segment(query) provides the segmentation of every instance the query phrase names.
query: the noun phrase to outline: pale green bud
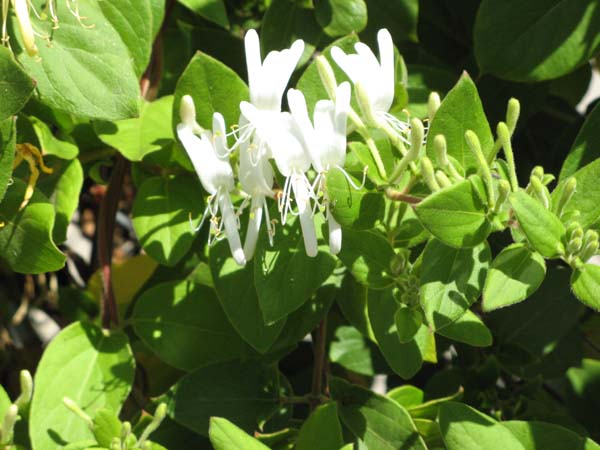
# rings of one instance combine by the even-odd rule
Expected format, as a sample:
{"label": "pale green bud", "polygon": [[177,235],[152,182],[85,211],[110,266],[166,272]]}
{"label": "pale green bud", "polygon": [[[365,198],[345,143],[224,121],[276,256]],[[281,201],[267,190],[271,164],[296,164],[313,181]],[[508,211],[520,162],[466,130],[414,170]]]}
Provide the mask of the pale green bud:
{"label": "pale green bud", "polygon": [[488,206],[493,209],[495,208],[495,203],[493,181],[489,165],[482,151],[480,142],[478,136],[471,130],[467,130],[465,133],[465,138],[469,147],[474,155],[479,165],[483,180],[486,186],[488,197]]}
{"label": "pale green bud", "polygon": [[511,140],[511,133],[506,123],[500,122],[497,127],[497,134],[503,149],[505,156],[505,158],[509,168],[509,174],[511,189],[515,193],[518,189],[518,182],[515,165],[514,156]]}
{"label": "pale green bud", "polygon": [[378,124],[378,121],[373,110],[368,94],[362,83],[358,82],[354,84],[357,101],[364,116],[368,124],[375,126]]}
{"label": "pale green bud", "polygon": [[543,179],[544,175],[544,168],[541,166],[535,166],[532,171],[531,173],[531,177],[534,177],[540,180],[540,183]]}
{"label": "pale green bud", "polygon": [[435,192],[441,189],[436,179],[433,167],[431,160],[427,157],[423,157],[420,163],[421,175],[431,191]]}
{"label": "pale green bud", "polygon": [[578,253],[581,249],[583,244],[581,238],[573,238],[568,242],[567,247],[567,252],[570,254],[574,254]]}
{"label": "pale green bud", "polygon": [[413,118],[410,122],[411,128],[411,144],[410,153],[413,153],[415,159],[420,153],[423,145],[425,132],[424,131],[424,126],[421,120],[417,118]]}
{"label": "pale green bud", "polygon": [[577,183],[576,178],[572,177],[566,180],[564,185],[557,205],[556,212],[559,217],[561,217],[563,213],[565,208],[576,191]]}
{"label": "pale green bud", "polygon": [[444,188],[452,185],[452,183],[445,173],[441,170],[437,170],[435,173],[436,179],[441,188]]}
{"label": "pale green bud", "polygon": [[430,121],[433,120],[434,117],[441,104],[441,100],[439,94],[436,92],[431,92],[428,99],[428,117]]}
{"label": "pale green bud", "polygon": [[153,432],[157,429],[165,418],[167,411],[167,407],[166,403],[161,403],[156,409],[152,420],[150,424],[145,429],[140,437],[139,442],[141,448],[150,435]]}
{"label": "pale green bud", "polygon": [[586,245],[592,242],[600,240],[599,239],[599,233],[594,230],[588,230],[585,232],[584,241],[584,245]]}
{"label": "pale green bud", "polygon": [[532,175],[530,179],[530,185],[535,195],[547,210],[550,204],[550,200],[548,192],[544,185],[542,183],[540,179]]}
{"label": "pale green bud", "polygon": [[511,190],[509,182],[503,179],[498,182],[498,196],[496,205],[498,210],[504,203],[505,203]]}
{"label": "pale green bud", "polygon": [[11,404],[7,410],[3,419],[1,431],[1,437],[0,442],[6,444],[12,443],[13,436],[14,432],[14,427],[19,418],[18,413],[18,406],[15,404]]}
{"label": "pale green bud", "polygon": [[579,228],[574,229],[570,236],[570,239],[583,239],[584,237],[584,233],[582,228],[581,227],[577,227]]}
{"label": "pale green bud", "polygon": [[22,370],[20,373],[20,382],[21,392],[15,403],[21,411],[25,409],[29,404],[31,400],[33,393],[33,381],[30,372],[26,370]]}
{"label": "pale green bud", "polygon": [[440,134],[435,136],[433,143],[434,143],[434,149],[437,159],[438,163],[441,167],[446,168],[450,163],[447,153],[447,143],[444,135]]}
{"label": "pale green bud", "polygon": [[514,132],[515,128],[520,115],[520,103],[516,98],[511,98],[508,102],[506,118],[506,123],[511,136]]}
{"label": "pale green bud", "polygon": [[598,239],[587,244],[583,249],[580,255],[580,257],[583,262],[587,262],[590,258],[597,254],[598,254],[599,244]]}
{"label": "pale green bud", "polygon": [[78,416],[87,423],[91,430],[94,426],[92,418],[88,415],[71,399],[67,397],[63,397],[63,404],[70,410]]}
{"label": "pale green bud", "polygon": [[121,442],[118,437],[114,437],[111,442],[110,446],[110,450],[122,450],[121,443]]}
{"label": "pale green bud", "polygon": [[322,83],[326,91],[331,99],[335,100],[335,94],[337,87],[337,83],[336,79],[335,74],[331,65],[325,56],[319,54],[315,59],[318,72]]}

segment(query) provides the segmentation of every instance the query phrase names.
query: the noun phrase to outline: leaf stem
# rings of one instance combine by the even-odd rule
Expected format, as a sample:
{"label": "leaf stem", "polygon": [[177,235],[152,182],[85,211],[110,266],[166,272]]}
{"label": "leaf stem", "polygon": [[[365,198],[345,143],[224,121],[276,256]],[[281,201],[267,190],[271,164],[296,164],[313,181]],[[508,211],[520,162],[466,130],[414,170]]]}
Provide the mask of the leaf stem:
{"label": "leaf stem", "polygon": [[312,383],[312,387],[310,399],[311,409],[313,409],[321,403],[321,398],[324,391],[323,386],[323,382],[325,378],[326,342],[327,323],[325,317],[320,323],[313,336],[313,343],[314,361]]}

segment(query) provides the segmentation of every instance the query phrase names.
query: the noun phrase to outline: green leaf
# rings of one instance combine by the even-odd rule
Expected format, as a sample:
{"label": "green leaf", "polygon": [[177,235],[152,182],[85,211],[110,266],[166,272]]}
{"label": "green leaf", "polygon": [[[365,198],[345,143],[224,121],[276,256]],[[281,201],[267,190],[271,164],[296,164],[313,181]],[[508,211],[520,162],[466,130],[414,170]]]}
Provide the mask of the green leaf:
{"label": "green leaf", "polygon": [[174,137],[171,125],[172,121],[173,101],[173,96],[167,96],[150,103],[146,102],[141,102],[140,114],[139,118],[128,119],[112,122],[103,121],[94,123],[94,128],[99,138],[108,145],[117,149],[130,161],[141,161],[146,155],[158,151],[172,143]]}
{"label": "green leaf", "polygon": [[559,179],[563,181],[575,174],[578,170],[600,158],[600,150],[595,144],[600,137],[600,105],[597,104],[591,111],[580,129],[570,150],[562,166]]}
{"label": "green leaf", "polygon": [[368,15],[368,24],[363,34],[366,36],[375,36],[378,30],[382,28],[387,28],[392,35],[394,42],[398,43],[409,40],[409,41],[418,42],[417,31],[419,8],[419,0],[366,0]]}
{"label": "green leaf", "polygon": [[178,1],[202,17],[224,28],[229,28],[229,22],[225,5],[224,0],[180,0]]}
{"label": "green leaf", "polygon": [[71,142],[57,138],[47,124],[41,120],[35,117],[28,117],[40,145],[40,149],[46,154],[55,155],[63,159],[72,159],[77,157],[79,150],[77,146]]}
{"label": "green leaf", "polygon": [[349,228],[356,230],[364,230],[374,228],[375,224],[380,217],[384,207],[383,197],[380,193],[370,192],[365,189],[357,190],[353,188],[340,170],[333,169],[329,171],[326,177],[326,184],[327,194],[331,203],[331,212],[335,218],[342,227]]}
{"label": "green leaf", "polygon": [[55,222],[52,234],[54,242],[61,244],[66,240],[67,234],[67,228],[75,211],[79,204],[79,198],[84,179],[83,170],[80,162],[76,159],[69,161],[55,159],[51,162],[47,162],[54,170],[53,174],[45,177],[39,182],[37,186],[49,199],[54,206],[56,215]]}
{"label": "green leaf", "polygon": [[98,2],[104,16],[112,25],[127,48],[132,59],[136,73],[139,79],[149,64],[154,38],[154,25],[153,8],[151,5],[151,0],[112,0],[109,2]]}
{"label": "green leaf", "polygon": [[464,314],[453,322],[439,330],[436,330],[436,332],[446,337],[456,341],[462,342],[475,347],[487,347],[492,345],[492,335],[489,329],[477,315],[470,310],[466,310]]}
{"label": "green leaf", "polygon": [[414,339],[415,335],[419,330],[422,324],[422,315],[417,309],[409,307],[405,305],[399,305],[395,315],[394,320],[398,337],[401,343],[407,343]]}
{"label": "green leaf", "polygon": [[212,444],[216,450],[237,450],[241,449],[248,450],[270,450],[267,446],[263,445],[260,441],[252,437],[235,425],[226,419],[217,417],[210,417],[209,436]]}
{"label": "green leaf", "polygon": [[248,88],[242,79],[232,70],[219,61],[206,54],[198,52],[193,57],[177,83],[174,96],[172,120],[174,128],[180,121],[179,110],[181,98],[185,95],[191,95],[195,105],[198,124],[207,129],[212,129],[213,112],[220,112],[223,116],[227,126],[237,124],[240,115],[239,106],[240,102],[249,99]]}
{"label": "green leaf", "polygon": [[0,122],[0,203],[3,199],[9,184],[13,170],[13,165],[15,153],[16,133],[15,120],[11,119],[7,119]]}
{"label": "green leaf", "polygon": [[265,55],[269,52],[275,50],[281,50],[290,46],[295,40],[300,39],[304,40],[305,49],[299,64],[304,64],[310,57],[319,43],[323,33],[315,17],[314,10],[307,8],[299,2],[287,0],[271,0],[268,8],[263,18],[260,33],[262,54]]}
{"label": "green leaf", "polygon": [[19,210],[25,194],[26,184],[19,179],[15,178],[0,206],[0,223],[4,222],[4,226],[0,228],[0,256],[15,272],[31,274],[57,271],[63,267],[66,259],[56,246],[52,240],[52,231],[54,223],[55,211],[53,207],[39,190],[35,191],[27,206],[23,209]]}
{"label": "green leaf", "polygon": [[373,376],[374,372],[373,362],[371,354],[371,350],[366,344],[365,339],[361,333],[356,328],[349,326],[340,326],[335,331],[334,337],[330,344],[329,351],[329,359],[332,363],[336,363],[348,370],[364,375]]}
{"label": "green leaf", "polygon": [[483,310],[489,311],[517,303],[529,297],[536,291],[543,281],[546,273],[546,266],[544,258],[538,253],[530,250],[523,244],[514,244],[503,249],[492,262],[487,275],[483,292]]}
{"label": "green leaf", "polygon": [[573,292],[580,301],[586,305],[596,310],[600,310],[600,266],[593,264],[584,264],[575,270],[574,271],[571,278],[571,284]]}
{"label": "green leaf", "polygon": [[32,79],[23,70],[19,64],[15,61],[11,52],[8,48],[1,46],[0,51],[0,95],[2,99],[2,103],[0,106],[0,121],[5,120],[22,109],[32,94],[34,89],[34,84]]}
{"label": "green leaf", "polygon": [[524,82],[540,81],[559,77],[572,71],[589,60],[596,52],[600,45],[600,16],[597,3],[586,0],[532,0],[524,4],[518,0],[510,0],[499,2],[492,0],[484,0],[479,8],[474,27],[474,37],[475,55],[483,73],[490,73],[505,79]]}
{"label": "green leaf", "polygon": [[392,389],[386,395],[390,398],[406,408],[408,408],[422,404],[424,400],[424,393],[421,389],[411,385],[405,384]]}
{"label": "green leaf", "polygon": [[93,418],[93,434],[99,446],[110,448],[113,438],[121,438],[121,431],[122,425],[116,413],[108,409],[102,409],[97,412]]}
{"label": "green leaf", "polygon": [[545,449],[549,450],[554,449],[558,450],[562,449],[585,450],[586,443],[587,439],[568,429],[558,425],[554,424],[536,421],[522,421],[513,420],[502,422],[502,425],[510,431],[520,442],[526,450]]}
{"label": "green leaf", "polygon": [[485,242],[471,249],[458,249],[446,246],[441,241],[431,240],[424,249],[420,281],[420,299],[428,324],[436,330],[440,330],[455,321],[474,303],[481,293],[491,259],[491,253],[489,247]]}
{"label": "green leaf", "polygon": [[368,287],[377,289],[381,288],[385,288],[393,284],[393,279],[388,274],[391,261],[395,254],[389,242],[377,231],[356,231],[348,229],[343,229],[343,243],[342,248],[338,256],[342,263],[347,267],[358,282]]}
{"label": "green leaf", "polygon": [[518,221],[520,229],[525,235],[532,247],[542,255],[548,258],[557,257],[564,252],[565,227],[558,218],[552,212],[548,210],[537,200],[522,190],[510,194],[509,200]]}
{"label": "green leaf", "polygon": [[453,185],[431,194],[416,206],[414,210],[423,227],[441,241],[450,246],[459,248],[476,246],[484,241],[490,232],[491,226],[486,216],[486,209],[476,189],[470,180],[463,180]]}
{"label": "green leaf", "polygon": [[[564,209],[563,215],[568,216],[576,211],[580,211],[577,220],[583,228],[596,227],[600,226],[600,209],[599,205],[600,199],[600,185],[597,181],[600,176],[600,157],[592,162],[582,167],[571,175],[577,180],[577,186],[575,192]],[[553,202],[557,202],[561,195],[566,179],[560,181],[560,183],[552,193]]]}
{"label": "green leaf", "polygon": [[319,24],[328,35],[332,37],[343,36],[350,33],[363,31],[367,24],[367,7],[364,0],[317,0],[314,2],[316,18]]}
{"label": "green leaf", "polygon": [[[323,86],[315,61],[310,63],[299,79],[296,88],[302,91],[306,99],[308,110],[311,114],[314,109],[315,104],[321,99],[329,98],[327,92]],[[330,64],[334,72],[338,84],[350,80],[347,76],[337,65],[333,60],[331,56],[331,49],[336,46],[348,53],[354,53],[354,44],[359,41],[357,35],[351,35],[338,39],[324,49],[321,53],[327,60]]]}
{"label": "green leaf", "polygon": [[254,285],[254,262],[250,261],[244,267],[240,267],[232,258],[228,243],[222,240],[210,248],[210,268],[220,302],[229,320],[241,337],[259,352],[264,353],[272,346],[284,327],[286,320],[282,319],[266,326]]}
{"label": "green leaf", "polygon": [[415,418],[414,422],[420,434],[428,447],[426,448],[435,448],[433,449],[443,448],[443,441],[439,424],[433,420]]}
{"label": "green leaf", "polygon": [[450,450],[526,450],[519,440],[513,436],[511,432],[493,419],[466,405],[454,402],[448,402],[440,406],[438,419],[445,445]]}
{"label": "green leaf", "polygon": [[424,324],[415,335],[415,339],[407,343],[401,343],[398,335],[394,318],[398,305],[393,296],[391,289],[386,290],[370,290],[368,296],[368,312],[371,325],[381,352],[393,371],[405,379],[409,379],[417,373],[421,367],[424,360],[435,361],[435,341],[432,333]]}
{"label": "green leaf", "polygon": [[346,276],[343,281],[341,288],[341,294],[337,296],[336,301],[346,319],[351,325],[355,327],[367,338],[374,342],[375,338],[371,326],[368,315],[368,288],[360,284],[351,276]]}
{"label": "green leaf", "polygon": [[248,432],[256,429],[258,423],[267,418],[279,408],[278,388],[278,373],[274,367],[265,367],[255,362],[237,363],[221,364],[201,368],[187,375],[179,381],[167,392],[165,400],[168,406],[168,413],[175,421],[200,434],[208,436],[210,416],[224,417]]}
{"label": "green leaf", "polygon": [[137,335],[165,362],[175,367],[188,371],[214,363],[236,359],[248,354],[249,349],[231,326],[221,308],[214,292],[209,288],[184,281],[162,283],[142,293],[136,302],[131,320]]}
{"label": "green leaf", "polygon": [[349,383],[339,378],[332,378],[330,385],[332,398],[337,402],[340,416],[344,425],[350,429],[354,435],[361,439],[369,450],[395,450],[401,448],[407,450],[423,450],[427,448],[418,433],[416,427],[407,411],[397,403],[390,399],[379,395],[369,390]]}
{"label": "green leaf", "polygon": [[444,397],[433,399],[419,404],[406,407],[408,411],[413,419],[418,418],[431,420],[435,420],[437,418],[440,406],[449,401],[461,399],[464,390],[461,386],[454,394]]}
{"label": "green leaf", "polygon": [[202,196],[197,194],[202,190],[196,178],[181,175],[171,177],[154,177],[146,179],[139,188],[132,208],[132,220],[135,231],[144,250],[149,256],[164,265],[173,266],[188,252],[195,240],[195,235],[189,221],[190,214],[194,225],[199,224],[203,211]]}
{"label": "green leaf", "polygon": [[341,425],[338,418],[338,409],[336,403],[327,403],[316,408],[302,426],[298,435],[294,449],[297,450],[339,450],[344,444],[342,433]]}
{"label": "green leaf", "polygon": [[[148,29],[126,28],[139,25],[132,18],[137,16],[137,10],[145,10],[150,7],[143,1],[139,7],[130,5],[136,0],[120,0],[116,2],[101,2],[79,1],[80,13],[93,28],[85,28],[70,13],[61,14],[60,29],[52,30],[52,21],[39,22],[35,24],[40,33],[52,35],[52,45],[38,44],[40,60],[28,56],[22,49],[23,45],[20,34],[16,33],[11,41],[20,62],[30,76],[36,80],[36,89],[39,93],[40,99],[47,106],[82,117],[115,120],[136,116],[138,112],[139,87],[138,78],[128,45],[139,45],[140,41],[137,36],[145,39]],[[16,17],[12,17],[12,29],[18,29]],[[124,42],[127,33],[132,37],[131,41]]]}
{"label": "green leaf", "polygon": [[430,125],[427,142],[426,151],[428,156],[435,161],[436,157],[434,146],[434,138],[440,134],[445,136],[449,155],[457,160],[467,173],[475,172],[479,167],[476,159],[465,140],[465,132],[469,130],[473,131],[479,139],[483,153],[487,158],[492,153],[494,140],[476,87],[469,75],[465,72],[454,87],[443,100]]}
{"label": "green leaf", "polygon": [[11,406],[12,402],[9,397],[5,390],[1,385],[0,387],[0,420],[3,420],[6,413],[9,407]]}
{"label": "green leaf", "polygon": [[321,246],[317,254],[313,259],[306,254],[298,221],[283,228],[276,238],[276,245],[272,248],[265,233],[260,235],[254,260],[254,276],[255,286],[265,323],[269,325],[283,318],[303,305],[331,274],[336,266],[335,258],[330,254],[328,248]]}
{"label": "green leaf", "polygon": [[35,388],[31,405],[29,427],[32,446],[34,450],[58,450],[63,447],[62,442],[70,442],[91,438],[92,434],[87,424],[64,406],[62,399],[67,396],[92,417],[102,408],[118,412],[129,393],[134,380],[135,364],[125,333],[103,330],[93,324],[76,322],[61,331],[52,341],[45,351],[36,371],[34,382]]}

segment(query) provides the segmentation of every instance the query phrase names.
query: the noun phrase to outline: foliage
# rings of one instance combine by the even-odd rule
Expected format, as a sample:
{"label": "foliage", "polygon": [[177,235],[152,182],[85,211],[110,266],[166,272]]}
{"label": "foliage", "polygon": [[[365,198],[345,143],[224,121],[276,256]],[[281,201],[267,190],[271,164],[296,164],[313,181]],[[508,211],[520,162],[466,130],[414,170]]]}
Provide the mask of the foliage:
{"label": "foliage", "polygon": [[600,428],[595,418],[600,398],[600,249],[600,155],[597,144],[600,106],[579,110],[600,48],[600,3],[596,0],[464,0],[16,0],[2,2],[3,26],[0,59],[0,448],[15,450],[182,450],[515,449],[599,450]]}

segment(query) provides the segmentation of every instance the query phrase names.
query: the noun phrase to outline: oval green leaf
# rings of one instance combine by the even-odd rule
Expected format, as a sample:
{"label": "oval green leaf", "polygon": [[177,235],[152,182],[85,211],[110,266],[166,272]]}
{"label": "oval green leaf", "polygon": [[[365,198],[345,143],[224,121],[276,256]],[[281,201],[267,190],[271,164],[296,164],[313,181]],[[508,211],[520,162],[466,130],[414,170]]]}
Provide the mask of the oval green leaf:
{"label": "oval green leaf", "polygon": [[513,244],[500,252],[492,262],[487,275],[483,292],[483,310],[489,311],[520,302],[531,296],[543,282],[546,272],[545,260],[539,253],[532,251],[523,244]]}
{"label": "oval green leaf", "polygon": [[37,369],[34,380],[35,388],[31,405],[29,430],[33,450],[61,450],[64,442],[74,442],[91,438],[93,435],[87,424],[64,406],[62,399],[67,396],[92,417],[103,408],[118,412],[128,395],[133,383],[135,368],[135,362],[125,334],[121,332],[103,330],[93,324],[77,322],[62,330],[52,341],[44,353]]}
{"label": "oval green leaf", "polygon": [[32,94],[34,89],[34,84],[32,80],[15,60],[10,50],[4,46],[0,46],[0,97],[3,99],[0,103],[0,122],[21,110]]}
{"label": "oval green leaf", "polygon": [[588,263],[577,269],[573,273],[571,279],[571,284],[573,292],[580,301],[590,307],[596,310],[600,310],[600,266]]}

